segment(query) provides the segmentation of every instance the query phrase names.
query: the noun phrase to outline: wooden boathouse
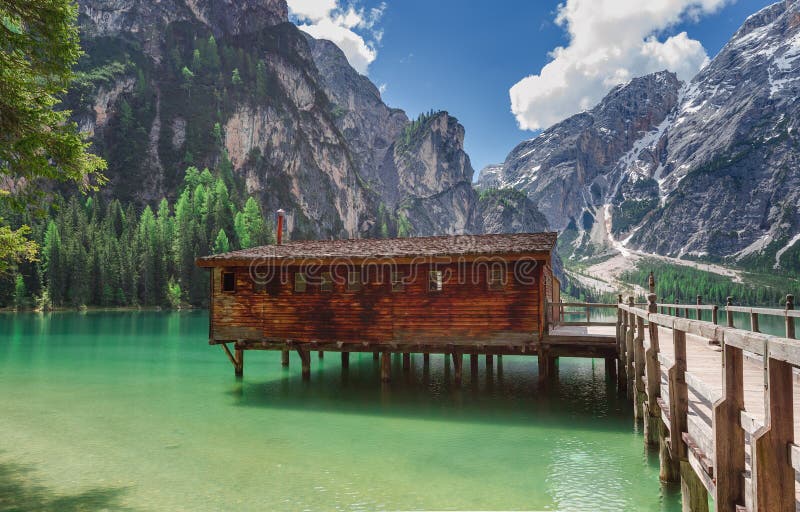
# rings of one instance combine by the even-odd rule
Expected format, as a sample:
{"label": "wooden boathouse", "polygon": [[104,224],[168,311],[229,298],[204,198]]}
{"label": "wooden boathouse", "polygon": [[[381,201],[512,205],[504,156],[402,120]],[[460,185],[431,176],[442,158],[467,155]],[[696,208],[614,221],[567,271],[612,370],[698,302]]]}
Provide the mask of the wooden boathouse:
{"label": "wooden boathouse", "polygon": [[462,355],[470,355],[474,367],[479,353],[487,356],[520,354],[538,356],[546,374],[558,356],[577,349],[576,355],[616,358],[616,343],[609,335],[601,346],[577,343],[549,347],[545,304],[560,301],[560,284],[551,267],[557,233],[537,233],[445,236],[387,239],[363,239],[289,242],[198,258],[197,265],[211,269],[211,287],[209,343],[223,346],[238,375],[242,374],[245,350],[281,350],[287,365],[290,350],[299,353],[305,378],[310,374],[310,352],[340,351],[344,365],[348,364],[349,352],[373,352],[376,358],[383,354],[382,379],[389,380],[390,354],[404,353],[404,364],[410,353],[422,353],[427,361],[430,353],[452,354],[456,379],[460,380]]}

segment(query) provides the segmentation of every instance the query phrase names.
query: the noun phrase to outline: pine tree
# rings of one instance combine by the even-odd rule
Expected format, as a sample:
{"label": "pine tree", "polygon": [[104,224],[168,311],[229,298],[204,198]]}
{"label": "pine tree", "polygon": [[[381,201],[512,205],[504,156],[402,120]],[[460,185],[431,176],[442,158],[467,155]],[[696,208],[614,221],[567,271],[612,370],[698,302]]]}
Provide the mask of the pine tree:
{"label": "pine tree", "polygon": [[225,253],[230,251],[230,246],[228,238],[224,230],[221,228],[214,242],[213,248],[212,250],[214,254]]}

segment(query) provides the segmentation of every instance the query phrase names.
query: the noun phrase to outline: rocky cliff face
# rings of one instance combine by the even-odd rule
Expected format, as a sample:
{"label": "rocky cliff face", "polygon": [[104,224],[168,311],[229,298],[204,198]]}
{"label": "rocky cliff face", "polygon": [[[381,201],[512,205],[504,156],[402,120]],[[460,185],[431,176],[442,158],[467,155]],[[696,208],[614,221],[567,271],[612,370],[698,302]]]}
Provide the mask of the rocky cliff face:
{"label": "rocky cliff face", "polygon": [[573,228],[581,234],[576,243],[627,247],[678,257],[724,259],[762,266],[798,266],[800,231],[800,173],[798,169],[800,86],[800,1],[781,1],[750,17],[719,54],[689,84],[681,84],[667,72],[641,77],[613,90],[596,108],[572,117],[513,149],[500,172],[487,173],[481,180],[523,190],[538,204],[554,228]]}
{"label": "rocky cliff face", "polygon": [[[109,161],[107,194],[144,203],[175,195],[186,166],[215,168],[240,193],[258,196],[265,209],[287,208],[290,233],[297,238],[378,236],[482,232],[485,228],[482,215],[488,210],[471,186],[473,171],[463,147],[464,128],[450,115],[441,111],[410,122],[403,111],[385,106],[375,85],[350,67],[341,51],[330,42],[314,40],[288,22],[285,0],[163,0],[157,3],[138,0],[80,0],[80,21],[86,57],[81,60],[79,78],[65,101],[81,127],[93,134],[95,149]],[[525,220],[490,221],[490,229],[536,227],[529,219],[536,218],[534,205],[524,204],[519,212],[506,205],[505,215],[521,215]]]}

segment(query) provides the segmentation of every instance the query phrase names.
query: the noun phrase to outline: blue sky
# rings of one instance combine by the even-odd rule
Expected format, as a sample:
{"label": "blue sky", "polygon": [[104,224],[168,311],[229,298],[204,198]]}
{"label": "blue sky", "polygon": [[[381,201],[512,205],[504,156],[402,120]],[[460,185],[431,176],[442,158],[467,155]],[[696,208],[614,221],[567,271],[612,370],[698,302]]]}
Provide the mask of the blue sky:
{"label": "blue sky", "polygon": [[[520,122],[528,128],[543,127],[595,103],[616,82],[657,69],[672,68],[685,78],[692,75],[706,54],[713,58],[748,16],[773,2],[761,0],[669,0],[667,11],[635,13],[636,8],[622,5],[633,0],[603,0],[611,5],[597,14],[598,0],[568,0],[560,10],[558,1],[508,0],[489,3],[458,0],[289,0],[294,20],[313,35],[332,39],[344,49],[352,64],[382,88],[385,103],[405,110],[411,118],[429,109],[446,110],[459,119],[466,129],[466,148],[476,172],[489,163],[500,163],[516,144],[539,133],[535,129],[520,129]],[[607,45],[615,50],[612,61],[597,65],[590,53]],[[517,86],[518,105],[513,113],[508,91],[528,75],[540,75]],[[554,59],[549,54],[559,45],[568,49],[545,73],[541,69]],[[619,6],[620,13],[609,13]],[[555,22],[560,13],[561,24]]]}

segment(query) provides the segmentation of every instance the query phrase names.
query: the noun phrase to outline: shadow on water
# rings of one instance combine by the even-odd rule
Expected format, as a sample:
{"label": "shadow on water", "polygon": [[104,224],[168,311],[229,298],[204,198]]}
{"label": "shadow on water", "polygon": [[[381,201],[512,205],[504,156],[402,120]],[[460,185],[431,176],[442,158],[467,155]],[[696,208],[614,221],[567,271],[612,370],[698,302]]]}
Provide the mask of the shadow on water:
{"label": "shadow on water", "polygon": [[25,511],[48,512],[84,512],[104,510],[125,511],[134,510],[120,504],[120,499],[125,492],[125,488],[105,488],[97,487],[74,494],[61,494],[35,482],[33,466],[4,461],[0,461],[0,512],[21,512]]}
{"label": "shadow on water", "polygon": [[296,368],[284,371],[283,377],[259,381],[248,371],[248,377],[232,386],[228,392],[239,406],[311,411],[326,413],[370,415],[483,423],[530,425],[534,423],[543,427],[622,431],[630,432],[633,417],[630,405],[617,391],[615,382],[607,381],[602,360],[566,364],[562,363],[559,378],[545,383],[539,381],[536,371],[536,357],[505,357],[503,363],[492,368],[486,368],[482,357],[479,374],[472,376],[466,357],[461,387],[453,384],[453,369],[451,364],[443,364],[441,356],[432,356],[431,367],[425,368],[419,355],[409,372],[403,372],[400,358],[393,358],[391,383],[380,383],[379,362],[372,361],[370,356],[351,361],[349,370],[341,369],[338,360],[319,365],[309,381],[303,381]]}

